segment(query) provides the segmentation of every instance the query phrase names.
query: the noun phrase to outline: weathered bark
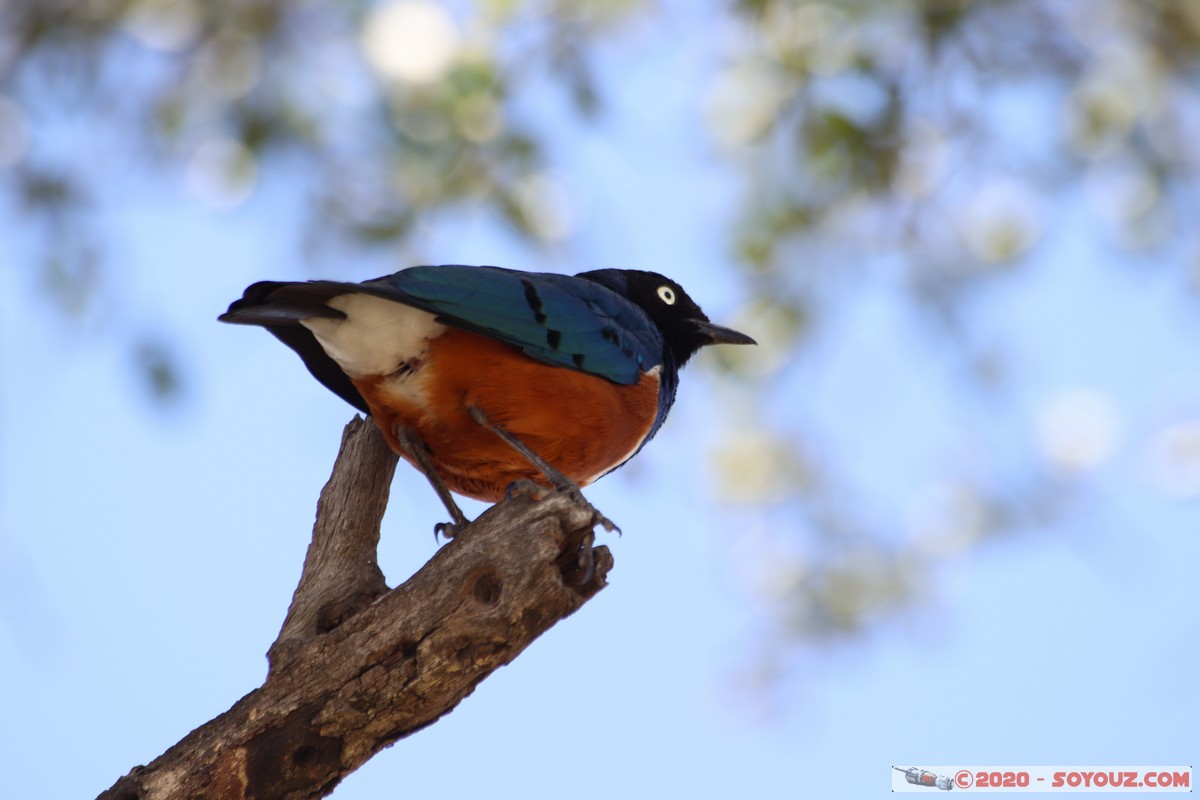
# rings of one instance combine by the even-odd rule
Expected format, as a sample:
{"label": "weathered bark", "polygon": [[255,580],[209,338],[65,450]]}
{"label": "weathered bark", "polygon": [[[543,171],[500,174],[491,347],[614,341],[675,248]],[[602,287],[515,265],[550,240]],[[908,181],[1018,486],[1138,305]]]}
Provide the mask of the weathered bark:
{"label": "weathered bark", "polygon": [[288,662],[293,650],[316,635],[328,631],[389,590],[376,561],[381,522],[398,458],[388,447],[374,424],[357,417],[345,427],[339,453],[331,477],[320,494],[312,540],[308,549],[301,577],[281,631],[268,653],[271,672],[275,672]]}
{"label": "weathered bark", "polygon": [[105,800],[314,798],[325,796],[347,775],[381,749],[431,723],[454,708],[485,676],[513,659],[539,635],[602,589],[613,559],[604,546],[590,550],[596,569],[578,586],[580,547],[589,548],[596,512],[579,498],[557,493],[538,501],[521,495],[497,505],[463,530],[406,583],[388,592],[375,560],[379,526],[395,461],[370,422],[356,419],[347,426],[337,464],[322,494],[304,572],[279,637],[269,650],[270,668],[266,682],[221,715],[193,731],[148,766],[136,767],[99,797]]}

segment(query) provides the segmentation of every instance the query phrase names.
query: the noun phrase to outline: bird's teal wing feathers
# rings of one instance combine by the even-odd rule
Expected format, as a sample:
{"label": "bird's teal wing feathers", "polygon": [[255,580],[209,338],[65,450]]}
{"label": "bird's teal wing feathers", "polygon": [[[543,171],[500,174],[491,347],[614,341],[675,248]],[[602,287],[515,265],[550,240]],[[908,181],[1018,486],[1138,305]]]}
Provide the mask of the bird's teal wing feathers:
{"label": "bird's teal wing feathers", "polygon": [[637,382],[642,374],[662,362],[663,336],[638,306],[603,286],[580,278],[546,273],[525,273],[498,268],[449,265],[416,267],[358,285],[360,290],[429,311],[446,323],[512,344],[541,362],[588,372],[628,386]]}

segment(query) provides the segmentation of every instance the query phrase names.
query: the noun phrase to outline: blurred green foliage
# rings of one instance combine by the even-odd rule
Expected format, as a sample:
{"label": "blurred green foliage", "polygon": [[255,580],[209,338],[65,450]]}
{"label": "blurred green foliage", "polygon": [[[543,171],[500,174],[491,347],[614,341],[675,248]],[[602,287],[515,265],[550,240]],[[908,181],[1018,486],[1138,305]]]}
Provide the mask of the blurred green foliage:
{"label": "blurred green foliage", "polygon": [[[729,226],[733,248],[756,298],[753,320],[771,320],[766,340],[795,355],[849,304],[843,299],[882,276],[898,282],[916,319],[939,344],[943,374],[989,396],[996,416],[972,420],[976,426],[1001,426],[1014,417],[1004,347],[981,337],[974,320],[981,296],[1000,279],[1030,268],[1055,206],[1070,207],[1084,199],[1114,247],[1143,252],[1197,287],[1200,219],[1200,140],[1190,133],[1200,126],[1200,5],[1186,0],[1067,2],[1032,0],[935,0],[827,2],[743,0],[734,6],[739,34],[709,100],[709,126],[743,180],[743,214]],[[864,489],[853,455],[823,446],[823,434],[799,412],[769,416],[719,453],[720,486],[734,501],[758,500],[765,508],[752,579],[771,601],[784,642],[834,639],[869,629],[926,594],[936,566],[991,537],[1044,528],[1071,512],[1075,483],[1028,451],[995,472],[947,469],[941,488],[915,503],[915,520],[878,519],[886,501]],[[1064,449],[1088,459],[1109,430],[1083,400],[1066,412],[1065,422],[1081,431]],[[743,363],[743,376],[760,381],[750,394],[770,397],[770,382],[785,374],[787,359],[774,358],[778,370],[757,376],[748,361],[762,355],[734,351],[723,356]],[[784,476],[791,502],[780,503],[779,476]]]}

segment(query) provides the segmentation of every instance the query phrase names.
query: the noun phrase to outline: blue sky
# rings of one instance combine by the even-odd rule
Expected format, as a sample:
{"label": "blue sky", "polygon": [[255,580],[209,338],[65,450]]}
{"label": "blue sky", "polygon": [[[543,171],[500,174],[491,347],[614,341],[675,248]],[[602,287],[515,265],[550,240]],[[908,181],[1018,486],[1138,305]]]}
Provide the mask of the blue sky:
{"label": "blue sky", "polygon": [[[768,515],[713,503],[711,460],[731,379],[692,365],[669,423],[632,465],[587,490],[590,500],[623,527],[609,588],[488,680],[449,717],[376,757],[334,792],[341,800],[441,794],[519,796],[871,797],[887,792],[891,764],[1194,764],[1200,708],[1194,677],[1200,629],[1200,505],[1164,491],[1147,466],[1147,446],[1161,427],[1200,416],[1197,307],[1176,270],[1156,270],[1110,247],[1088,214],[1066,209],[1022,276],[1000,284],[981,309],[983,329],[1005,335],[1019,358],[1014,400],[1029,422],[1048,396],[1083,385],[1104,393],[1118,411],[1121,434],[1112,457],[1075,487],[1065,522],[975,546],[929,572],[924,603],[857,640],[799,651],[779,686],[757,692],[744,682],[773,630],[769,605],[745,580],[747,554]],[[21,219],[0,217],[0,239],[19,243],[0,255],[0,507],[0,762],[13,797],[92,797],[260,684],[307,546],[315,503],[352,410],[312,381],[292,354],[264,333],[215,323],[215,316],[253,280],[305,275],[281,228],[295,211],[286,180],[270,182],[234,213],[210,211],[189,195],[182,180],[139,177],[113,192],[102,218],[111,253],[113,326],[165,328],[185,360],[186,399],[164,412],[138,392],[133,369],[111,335],[73,328],[55,317],[21,258]],[[636,32],[603,51],[600,67],[622,90],[595,129],[572,124],[553,99],[530,108],[563,131],[553,157],[577,210],[577,233],[560,247],[533,256],[481,213],[468,213],[424,231],[420,250],[429,260],[572,271],[603,266],[649,267],[678,278],[717,320],[729,321],[741,304],[722,233],[738,191],[696,125],[701,84],[715,59],[703,20],[678,17],[672,48]],[[929,376],[937,346],[913,327],[895,285],[880,279],[841,301],[835,320],[805,357],[780,376],[779,415],[806,413],[830,442],[871,455],[862,479],[898,509],[910,491],[908,465],[941,426],[984,427],[993,423],[976,395]],[[445,516],[420,475],[401,466],[384,523],[380,561],[392,585],[419,567],[436,548],[430,529]],[[406,264],[365,259],[340,273],[363,278]],[[1021,428],[980,433],[985,448],[1031,433]]]}

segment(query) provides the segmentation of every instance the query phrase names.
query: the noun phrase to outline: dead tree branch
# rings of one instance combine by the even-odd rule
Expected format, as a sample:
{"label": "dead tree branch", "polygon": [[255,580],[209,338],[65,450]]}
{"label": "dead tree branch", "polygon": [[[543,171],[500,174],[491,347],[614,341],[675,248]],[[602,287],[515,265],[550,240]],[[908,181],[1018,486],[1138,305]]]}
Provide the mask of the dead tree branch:
{"label": "dead tree branch", "polygon": [[579,546],[589,542],[595,511],[567,494],[556,494],[539,501],[520,496],[491,508],[442,549],[405,584],[388,591],[375,560],[380,524],[395,461],[370,422],[356,419],[347,426],[337,464],[321,498],[304,572],[279,637],[269,650],[270,670],[264,684],[238,701],[231,709],[193,731],[147,766],[136,767],[99,797],[103,800],[318,798],[329,794],[339,781],[381,749],[430,724],[451,710],[496,668],[510,662],[538,636],[602,589],[613,559],[605,546],[594,548],[595,571],[582,586],[571,583]]}

